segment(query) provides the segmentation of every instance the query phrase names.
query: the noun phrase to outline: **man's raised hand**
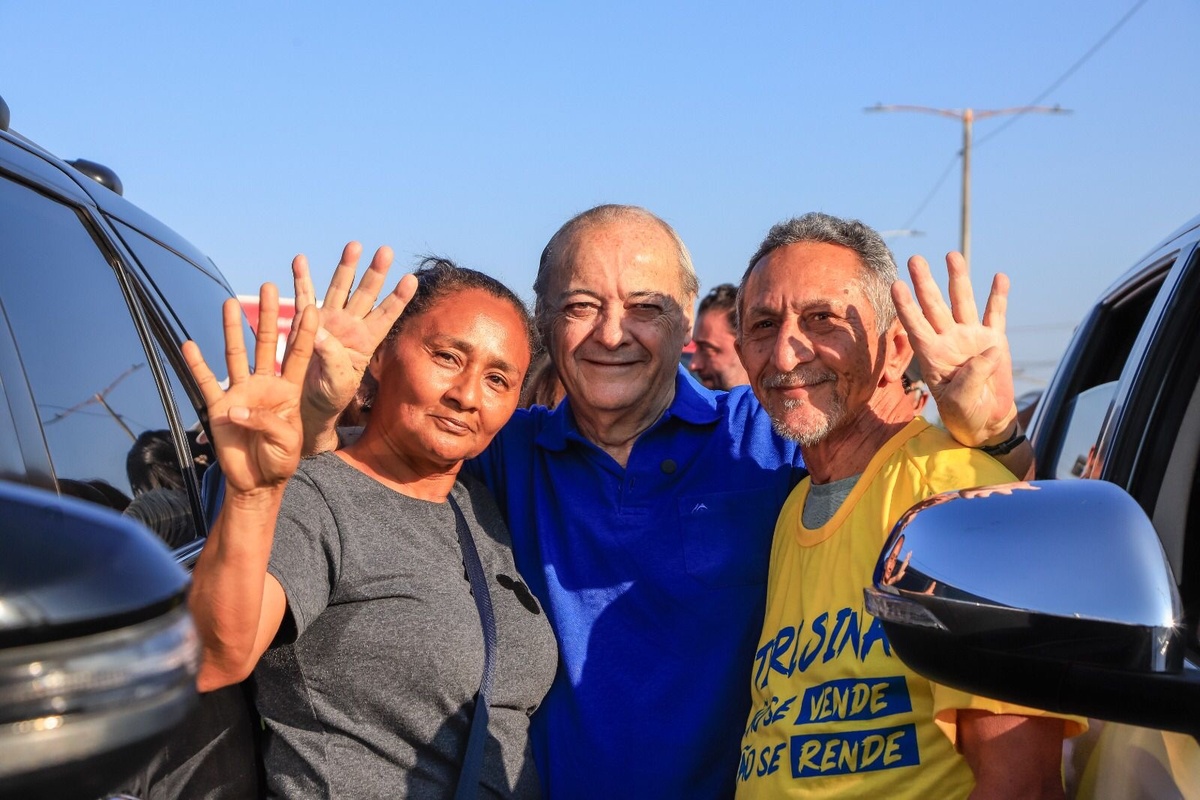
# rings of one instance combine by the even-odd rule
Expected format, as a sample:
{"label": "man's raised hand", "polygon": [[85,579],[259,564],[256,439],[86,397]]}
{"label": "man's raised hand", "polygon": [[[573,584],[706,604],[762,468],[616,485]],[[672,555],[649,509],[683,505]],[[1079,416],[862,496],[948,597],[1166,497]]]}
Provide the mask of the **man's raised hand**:
{"label": "man's raised hand", "polygon": [[1009,282],[1004,274],[995,275],[981,321],[974,298],[968,268],[961,254],[952,252],[947,257],[949,306],[932,277],[928,263],[920,256],[914,256],[907,262],[916,298],[901,280],[892,285],[892,295],[901,321],[907,332],[924,379],[931,391],[946,429],[963,445],[976,446],[1003,441],[1012,430],[1016,417],[1011,355],[1005,331]]}

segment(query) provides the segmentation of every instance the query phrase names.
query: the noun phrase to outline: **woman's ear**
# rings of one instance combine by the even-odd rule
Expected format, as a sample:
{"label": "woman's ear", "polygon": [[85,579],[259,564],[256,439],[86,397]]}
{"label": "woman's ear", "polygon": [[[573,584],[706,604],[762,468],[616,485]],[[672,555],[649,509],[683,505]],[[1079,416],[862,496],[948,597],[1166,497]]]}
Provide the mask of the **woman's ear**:
{"label": "woman's ear", "polygon": [[378,383],[379,382],[383,367],[384,354],[388,349],[386,340],[376,349],[368,363],[367,370],[368,374]]}

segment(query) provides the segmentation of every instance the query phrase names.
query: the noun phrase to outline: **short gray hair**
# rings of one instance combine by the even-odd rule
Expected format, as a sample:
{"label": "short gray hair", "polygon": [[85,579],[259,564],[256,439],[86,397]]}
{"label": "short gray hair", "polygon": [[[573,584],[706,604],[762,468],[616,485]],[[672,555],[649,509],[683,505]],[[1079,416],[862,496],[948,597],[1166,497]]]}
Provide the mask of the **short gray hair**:
{"label": "short gray hair", "polygon": [[677,254],[681,287],[688,298],[694,299],[699,291],[699,283],[689,251],[674,228],[652,212],[638,206],[614,204],[603,204],[579,213],[563,224],[551,238],[541,254],[538,271],[533,286],[535,297],[534,317],[544,345],[549,346],[550,319],[552,309],[548,308],[545,295],[549,286],[551,274],[561,266],[560,261],[562,254],[569,246],[580,231],[588,227],[602,225],[626,219],[640,219],[657,225],[673,240]]}
{"label": "short gray hair", "polygon": [[773,225],[751,259],[742,277],[738,292],[738,305],[739,317],[743,314],[744,292],[749,276],[759,261],[775,250],[788,245],[809,242],[839,245],[855,251],[861,263],[861,286],[875,314],[877,333],[883,333],[896,320],[896,311],[891,296],[891,286],[899,275],[893,255],[879,234],[861,221],[844,219],[819,212],[811,212]]}

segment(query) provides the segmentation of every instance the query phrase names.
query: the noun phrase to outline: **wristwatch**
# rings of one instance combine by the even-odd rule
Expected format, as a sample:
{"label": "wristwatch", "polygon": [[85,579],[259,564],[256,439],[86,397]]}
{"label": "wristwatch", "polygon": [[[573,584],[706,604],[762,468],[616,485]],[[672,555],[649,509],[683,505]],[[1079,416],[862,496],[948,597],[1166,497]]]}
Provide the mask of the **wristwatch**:
{"label": "wristwatch", "polygon": [[984,445],[976,448],[993,457],[1005,455],[1009,453],[1021,444],[1026,441],[1027,437],[1022,431],[1019,422],[1014,429],[1013,433],[1006,440],[994,445]]}

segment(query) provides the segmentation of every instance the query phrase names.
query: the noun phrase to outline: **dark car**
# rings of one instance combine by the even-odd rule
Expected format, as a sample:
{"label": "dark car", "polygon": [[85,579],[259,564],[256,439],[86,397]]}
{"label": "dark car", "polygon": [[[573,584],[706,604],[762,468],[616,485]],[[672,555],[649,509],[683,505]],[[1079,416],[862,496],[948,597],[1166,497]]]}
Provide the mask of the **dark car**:
{"label": "dark car", "polygon": [[[250,720],[237,689],[196,700],[194,685],[197,648],[185,607],[188,568],[203,546],[207,522],[201,498],[202,472],[212,458],[203,434],[204,406],[181,357],[180,343],[193,338],[209,355],[224,351],[218,307],[233,292],[213,263],[187,241],[109,188],[122,188],[114,173],[88,161],[66,163],[10,129],[8,108],[0,100],[0,796],[97,796],[120,784],[149,797],[182,780],[181,764],[199,788],[209,762],[197,754],[205,748],[228,790],[202,796],[243,796],[255,778]],[[173,655],[151,675],[156,651],[140,630],[174,619]],[[145,714],[148,724],[131,740],[120,715],[170,693],[170,713]],[[71,648],[91,654],[92,662],[79,661]],[[105,749],[120,749],[119,758],[105,757]],[[149,761],[139,778],[128,775]]]}
{"label": "dark car", "polygon": [[[895,528],[882,556],[867,598],[902,659],[935,680],[1010,701],[1096,718],[1088,734],[1068,746],[1068,771],[1075,797],[1200,798],[1200,543],[1200,220],[1198,216],[1162,242],[1104,293],[1080,325],[1032,420],[1031,433],[1037,457],[1037,481],[984,491],[969,491],[915,508]],[[895,567],[897,556],[910,559],[902,576]]]}

